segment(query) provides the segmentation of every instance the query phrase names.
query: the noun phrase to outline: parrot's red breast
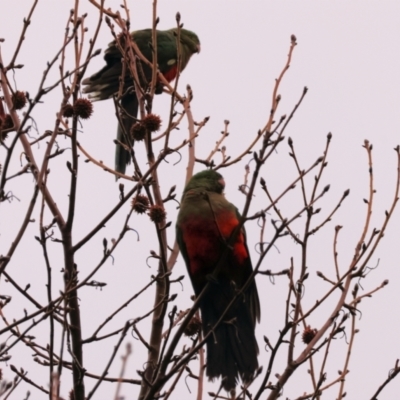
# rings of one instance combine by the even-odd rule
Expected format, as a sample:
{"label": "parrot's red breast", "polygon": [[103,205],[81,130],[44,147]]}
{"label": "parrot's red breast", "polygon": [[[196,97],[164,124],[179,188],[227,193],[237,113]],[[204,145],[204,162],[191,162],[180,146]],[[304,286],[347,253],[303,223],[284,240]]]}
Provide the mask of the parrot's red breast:
{"label": "parrot's red breast", "polygon": [[[230,211],[223,211],[216,216],[215,221],[211,221],[205,222],[203,217],[195,218],[182,224],[182,229],[185,239],[186,249],[190,263],[190,270],[193,275],[200,274],[204,274],[204,270],[205,266],[213,266],[217,262],[221,255],[221,245],[223,241],[227,241],[239,222],[235,215]],[[242,264],[248,257],[248,253],[245,244],[243,233],[239,233],[233,247],[233,252],[238,264]]]}
{"label": "parrot's red breast", "polygon": [[166,80],[169,82],[173,81],[176,77],[177,73],[177,64],[175,64],[175,65],[165,72],[163,74]]}

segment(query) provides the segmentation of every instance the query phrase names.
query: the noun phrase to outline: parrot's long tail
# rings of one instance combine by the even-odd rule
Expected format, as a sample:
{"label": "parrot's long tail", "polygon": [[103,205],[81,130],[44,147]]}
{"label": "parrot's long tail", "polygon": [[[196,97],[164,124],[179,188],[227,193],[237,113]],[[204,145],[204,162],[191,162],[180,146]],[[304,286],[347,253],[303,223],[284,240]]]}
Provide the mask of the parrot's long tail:
{"label": "parrot's long tail", "polygon": [[[129,147],[133,146],[133,141],[130,136],[130,132],[132,125],[136,122],[136,118],[138,113],[138,101],[135,93],[131,93],[124,96],[121,101],[121,105],[123,109],[122,121],[125,132],[124,134],[123,128],[118,123],[117,136],[117,140],[125,144]],[[126,166],[130,163],[131,159],[130,153],[124,147],[117,143],[115,153],[115,170],[124,174],[126,170]],[[127,143],[127,142],[125,134],[126,134],[128,137],[131,143]]]}
{"label": "parrot's long tail", "polygon": [[[122,68],[120,62],[116,63],[111,63],[109,61],[105,67],[82,82],[84,86],[83,92],[89,94],[89,98],[93,101],[99,101],[111,98],[117,93],[119,89],[121,72]],[[135,123],[138,112],[138,101],[135,93],[129,89],[132,85],[132,79],[127,75],[125,79],[124,90],[124,95],[121,100],[121,106],[123,110],[122,114],[122,122],[124,130],[119,123],[117,133],[117,140],[131,147],[133,143],[127,143],[126,137],[123,131],[125,131],[129,138],[131,126]],[[115,170],[125,174],[126,166],[131,161],[130,152],[117,143],[115,154]]]}
{"label": "parrot's long tail", "polygon": [[[250,305],[245,296],[240,296],[231,307],[215,330],[211,332],[206,343],[207,345],[207,376],[211,379],[222,377],[222,387],[227,391],[235,388],[239,377],[245,383],[251,381],[258,367],[257,354],[258,356],[258,347],[255,336],[255,329],[250,312]],[[203,324],[203,331],[206,335],[217,322],[232,297],[232,288],[222,287],[218,285],[210,288],[210,291],[216,291],[210,296],[206,296],[201,306]]]}

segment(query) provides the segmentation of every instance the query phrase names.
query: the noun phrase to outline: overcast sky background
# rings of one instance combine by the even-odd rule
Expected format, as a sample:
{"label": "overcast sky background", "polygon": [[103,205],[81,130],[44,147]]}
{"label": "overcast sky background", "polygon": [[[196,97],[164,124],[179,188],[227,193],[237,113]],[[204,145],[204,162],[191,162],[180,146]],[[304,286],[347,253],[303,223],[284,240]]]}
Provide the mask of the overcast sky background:
{"label": "overcast sky background", "polygon": [[[330,277],[334,276],[332,253],[334,225],[344,225],[339,242],[339,260],[343,271],[348,266],[365,217],[366,206],[361,199],[368,197],[368,173],[366,151],[361,147],[366,138],[374,145],[374,168],[377,193],[372,226],[379,228],[392,201],[397,168],[394,147],[400,143],[400,3],[395,1],[319,1],[160,1],[158,7],[159,29],[175,27],[175,13],[180,11],[185,28],[197,32],[201,42],[201,54],[193,56],[179,83],[180,93],[189,83],[194,91],[192,110],[196,120],[212,117],[197,140],[197,157],[206,158],[223,128],[225,118],[230,121],[230,135],[226,143],[229,155],[236,156],[267,121],[274,83],[286,61],[291,34],[295,34],[298,42],[291,65],[278,92],[283,96],[277,115],[289,114],[306,86],[310,90],[284,135],[292,138],[304,169],[322,154],[328,132],[334,134],[322,187],[330,183],[332,188],[322,203],[321,219],[336,203],[345,189],[350,188],[351,194],[332,222],[312,240],[309,262],[310,280],[306,288],[305,305],[309,306],[330,287],[315,278],[315,271],[320,270]],[[398,309],[400,294],[399,252],[400,214],[397,210],[382,242],[370,263],[372,267],[379,265],[361,284],[366,292],[387,279],[391,282],[386,288],[361,304],[362,315],[350,365],[346,388],[350,399],[369,399],[384,380],[400,354],[400,319]],[[156,270],[156,262],[149,270],[145,263],[149,248],[156,250],[152,229],[145,216],[135,216],[131,225],[140,233],[140,243],[133,232],[114,255],[115,262],[107,264],[94,279],[112,282],[101,291],[89,287],[80,293],[85,337],[119,304],[144,285]],[[16,88],[35,94],[47,62],[53,58],[63,42],[64,29],[73,1],[40,0],[17,62],[26,66],[15,74]],[[91,164],[81,163],[75,241],[79,240],[118,200],[118,187],[113,177]],[[116,123],[112,101],[96,103],[93,118],[84,122],[79,140],[93,155],[108,165],[113,166]],[[257,330],[260,340],[260,364],[269,358],[262,347],[262,336],[266,335],[274,342],[283,324],[287,281],[280,277],[273,286],[266,277],[257,279],[262,305],[262,321]],[[30,239],[39,232],[37,224],[32,224],[18,254],[9,266],[9,273],[24,284],[31,283],[31,291],[45,303],[44,268],[39,245]],[[31,196],[33,183],[29,175],[7,186],[22,202],[2,203],[0,210],[0,254],[5,254],[20,225],[20,216]],[[29,12],[31,1],[2,0],[0,18],[1,51],[4,62],[8,63],[18,41],[23,19]],[[82,278],[102,257],[102,238],[116,238],[129,209],[128,203],[77,259]],[[296,172],[285,141],[262,173],[276,193],[295,178]],[[67,204],[68,176],[65,164],[69,157],[67,153],[52,163],[49,185],[55,188],[57,203],[64,212]],[[265,261],[264,269],[278,271],[289,267],[292,255],[299,268],[299,250],[290,239],[284,239]],[[61,100],[61,91],[56,89],[34,113],[39,134],[54,127],[54,118]],[[225,177],[227,198],[241,209],[246,198],[236,189],[243,181],[244,166],[248,158],[223,173]],[[185,152],[182,163],[174,167],[179,158],[173,154],[161,171],[165,195],[171,185],[177,184],[178,199],[183,188]],[[133,30],[151,27],[152,7],[151,1],[130,1],[131,25]],[[100,374],[116,340],[85,353],[85,362],[89,371]],[[284,397],[295,398],[312,388],[306,373],[298,372],[284,391]],[[332,349],[328,381],[344,366],[342,337]],[[135,347],[126,377],[137,378],[136,370],[142,367],[144,354],[135,340],[130,339]],[[98,11],[86,1],[82,1],[80,13],[87,13],[88,38],[92,36],[98,19]],[[16,296],[9,308],[21,317],[23,306],[33,312],[32,306],[25,304],[3,280],[0,293]],[[191,285],[186,277],[183,288],[174,286],[180,309],[190,307]],[[118,327],[128,318],[139,315],[136,307],[150,308],[154,297],[150,293],[115,322]],[[300,207],[301,196],[298,190],[281,205],[289,217]],[[170,100],[166,95],[155,98],[154,112],[166,119]],[[249,246],[252,250],[260,237],[256,222],[247,223]],[[104,49],[113,38],[104,23],[95,47]],[[400,381],[394,381],[378,399],[393,399],[399,396]],[[317,329],[324,322],[331,308],[327,307],[308,322]],[[53,269],[58,272],[63,265],[55,244],[51,246]],[[94,398],[112,398],[114,391],[107,382]],[[187,136],[185,120],[173,140],[176,146]],[[267,202],[259,191],[250,211],[255,212]],[[88,74],[95,72],[104,64],[100,55],[89,65]],[[29,352],[23,352],[11,362],[18,367],[25,365]],[[175,223],[176,204],[167,203],[168,219]],[[186,274],[183,260],[179,258],[173,277]],[[123,385],[125,399],[136,398],[131,386]],[[273,374],[283,372],[285,354],[281,355]],[[121,2],[108,0],[105,5],[115,10]],[[61,393],[67,397],[70,382],[64,382]],[[190,398],[183,384],[179,389],[182,398]],[[57,62],[48,83],[57,79]],[[15,158],[11,170],[19,170],[19,160]],[[118,375],[119,364],[117,360],[111,376]],[[8,367],[2,365],[5,376],[12,377]],[[325,396],[336,399],[337,388]],[[59,139],[60,147],[67,146],[65,139]],[[41,383],[46,386],[48,376],[42,376]],[[194,381],[188,381],[193,394],[195,387]],[[31,398],[43,398],[40,393],[34,393]],[[168,235],[173,240],[174,230],[172,226]],[[88,390],[94,382],[87,380]],[[62,273],[57,278],[61,285]]]}

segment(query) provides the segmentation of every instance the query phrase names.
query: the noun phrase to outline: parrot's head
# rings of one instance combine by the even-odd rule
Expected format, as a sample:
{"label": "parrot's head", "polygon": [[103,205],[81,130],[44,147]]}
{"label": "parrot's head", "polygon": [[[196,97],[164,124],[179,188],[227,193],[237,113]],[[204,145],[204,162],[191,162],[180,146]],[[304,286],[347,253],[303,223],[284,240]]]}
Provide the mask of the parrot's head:
{"label": "parrot's head", "polygon": [[222,194],[225,187],[225,183],[222,175],[217,172],[213,170],[205,170],[194,175],[186,186],[185,193],[190,190],[195,189],[203,189],[207,191],[215,192],[221,194]]}
{"label": "parrot's head", "polygon": [[[198,53],[200,52],[200,41],[197,35],[193,32],[182,28],[180,31],[180,41],[183,46],[188,48],[191,54]],[[177,29],[175,28],[174,27],[175,35],[177,35]]]}

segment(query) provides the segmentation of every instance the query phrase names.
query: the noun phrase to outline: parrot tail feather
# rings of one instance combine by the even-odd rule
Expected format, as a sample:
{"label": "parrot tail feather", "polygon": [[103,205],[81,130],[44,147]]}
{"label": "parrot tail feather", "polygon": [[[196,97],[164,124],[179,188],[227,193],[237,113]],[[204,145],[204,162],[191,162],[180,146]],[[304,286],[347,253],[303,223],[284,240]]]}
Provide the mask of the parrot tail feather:
{"label": "parrot tail feather", "polygon": [[[210,334],[206,342],[207,348],[207,376],[211,379],[222,377],[222,386],[228,392],[236,387],[239,376],[244,383],[250,382],[253,378],[258,367],[257,354],[258,356],[258,345],[255,337],[254,326],[249,309],[249,304],[242,299],[238,299],[232,307],[235,312],[228,312],[224,319]],[[215,311],[215,301],[214,308],[210,307],[205,304],[201,307],[203,319],[203,331],[207,334],[217,322],[219,318]]]}
{"label": "parrot tail feather", "polygon": [[[138,113],[138,101],[135,93],[131,93],[126,95],[122,98],[121,105],[126,114],[122,116],[123,129],[120,124],[118,125],[117,136],[117,140],[122,143],[127,144],[125,137],[124,130],[127,135],[130,135],[132,125],[136,122],[136,118]],[[117,143],[115,153],[115,171],[125,174],[126,167],[131,161],[131,157],[130,152],[125,149],[124,147]],[[131,138],[132,143],[133,145],[133,141]]]}

